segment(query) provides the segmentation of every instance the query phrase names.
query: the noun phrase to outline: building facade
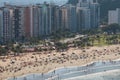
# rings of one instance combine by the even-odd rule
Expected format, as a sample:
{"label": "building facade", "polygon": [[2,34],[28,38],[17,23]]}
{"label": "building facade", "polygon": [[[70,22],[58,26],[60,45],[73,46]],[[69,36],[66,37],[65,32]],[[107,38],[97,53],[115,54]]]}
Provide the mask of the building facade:
{"label": "building facade", "polygon": [[2,38],[3,42],[7,43],[5,42],[9,42],[13,40],[14,36],[14,30],[13,32],[14,29],[13,24],[12,20],[13,22],[13,9],[5,7],[4,9],[3,7],[3,40]]}
{"label": "building facade", "polygon": [[28,6],[24,8],[24,29],[25,37],[28,38],[32,37],[31,34],[31,17],[32,19],[31,15],[31,11],[30,6],[29,8]]}
{"label": "building facade", "polygon": [[12,23],[13,21],[14,33],[14,40],[17,41],[21,41],[25,34],[24,31],[24,8],[20,7],[14,7],[13,12],[13,19]]}
{"label": "building facade", "polygon": [[[96,28],[99,26],[100,18],[100,6],[97,0],[79,0],[77,4],[71,5],[73,4],[66,4],[62,6],[58,6],[53,3],[48,4],[45,2],[44,4],[40,4],[23,6],[5,6],[5,7],[0,9],[0,34],[1,32],[0,37],[2,42],[8,42],[13,40],[14,41],[21,41],[25,39],[34,38],[45,37],[51,35],[52,33],[57,34],[57,31],[63,31],[68,30],[71,32],[78,33],[83,30]],[[117,11],[110,11],[109,14],[110,18],[109,19],[109,23],[112,23],[112,21],[116,21],[117,24],[119,21],[118,12],[119,14],[119,9],[115,10]],[[114,13],[117,16],[115,17],[114,18]],[[112,20],[113,19],[115,20]]]}
{"label": "building facade", "polygon": [[108,24],[112,24],[115,23],[120,24],[120,9],[118,8],[115,10],[110,10],[108,13]]}
{"label": "building facade", "polygon": [[76,6],[70,5],[66,6],[68,7],[68,22],[69,30],[72,32],[77,32],[77,19]]}
{"label": "building facade", "polygon": [[68,20],[68,8],[66,6],[62,6],[61,9],[61,16],[62,20],[61,18],[61,24],[60,29],[63,30],[69,29]]}
{"label": "building facade", "polygon": [[86,13],[89,13],[88,17],[90,14],[90,21],[91,25],[90,26],[91,28],[95,28],[99,27],[100,19],[100,6],[98,2],[98,0],[79,0],[79,4],[78,2],[77,6],[82,8],[86,8],[87,11],[87,9],[90,10]]}
{"label": "building facade", "polygon": [[1,8],[0,13],[0,43],[4,42],[3,41],[3,10]]}

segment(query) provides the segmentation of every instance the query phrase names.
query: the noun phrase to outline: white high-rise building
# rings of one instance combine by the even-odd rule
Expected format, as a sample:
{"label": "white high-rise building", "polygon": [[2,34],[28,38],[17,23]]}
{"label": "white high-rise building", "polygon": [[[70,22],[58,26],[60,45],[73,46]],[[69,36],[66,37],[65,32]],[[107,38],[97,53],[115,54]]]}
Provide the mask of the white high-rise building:
{"label": "white high-rise building", "polygon": [[84,18],[84,24],[83,22],[84,26],[84,29],[90,29],[91,25],[91,21],[90,23],[91,19],[90,15],[91,17],[90,13],[90,9],[85,8],[81,9],[83,10]]}
{"label": "white high-rise building", "polygon": [[81,30],[90,29],[91,25],[91,21],[90,23],[91,19],[90,15],[91,17],[90,13],[90,9],[89,8],[81,7],[77,7],[77,16],[78,20],[77,21],[78,29]]}
{"label": "white high-rise building", "polygon": [[[98,0],[79,0],[79,4],[78,2],[77,7],[83,8],[87,10],[89,10],[89,12],[86,13],[88,14],[89,13],[90,16],[88,18],[90,17],[90,20],[91,26],[89,27],[94,28],[95,28],[99,26],[100,18],[100,6],[98,2]],[[86,16],[87,16],[87,15],[86,14]],[[86,17],[86,19],[87,19],[87,18]]]}
{"label": "white high-rise building", "polygon": [[100,20],[100,7],[99,3],[95,2],[96,3],[92,2],[90,6],[91,16],[91,28],[95,28],[99,26]]}
{"label": "white high-rise building", "polygon": [[33,6],[33,14],[32,12],[33,16],[33,30],[32,28],[33,32],[33,36],[35,37],[39,37],[39,12],[38,14],[39,9],[38,6]]}
{"label": "white high-rise building", "polygon": [[77,19],[76,6],[74,6],[70,4],[69,4],[67,8],[68,8],[68,20],[69,30],[72,32],[77,32]]}
{"label": "white high-rise building", "polygon": [[115,10],[110,10],[108,13],[108,24],[112,24],[115,23],[120,24],[120,9],[118,8]]}

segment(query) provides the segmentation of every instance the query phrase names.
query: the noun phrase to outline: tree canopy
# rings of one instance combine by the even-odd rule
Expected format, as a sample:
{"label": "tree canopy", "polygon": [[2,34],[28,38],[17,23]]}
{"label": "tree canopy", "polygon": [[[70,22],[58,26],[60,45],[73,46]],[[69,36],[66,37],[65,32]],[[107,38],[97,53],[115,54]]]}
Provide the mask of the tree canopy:
{"label": "tree canopy", "polygon": [[107,26],[102,28],[103,31],[108,33],[111,34],[111,33],[115,34],[120,31],[120,25],[115,23],[113,24],[107,25]]}

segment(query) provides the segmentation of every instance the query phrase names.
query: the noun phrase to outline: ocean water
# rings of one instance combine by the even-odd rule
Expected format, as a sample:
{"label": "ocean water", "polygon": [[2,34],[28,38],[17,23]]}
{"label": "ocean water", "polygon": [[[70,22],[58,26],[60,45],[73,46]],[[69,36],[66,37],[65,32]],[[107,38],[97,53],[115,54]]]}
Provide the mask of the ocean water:
{"label": "ocean water", "polygon": [[74,67],[66,67],[57,69],[49,72],[45,74],[32,74],[26,75],[19,77],[7,79],[10,80],[120,80],[120,61],[114,61],[110,62],[108,61],[104,62],[100,61],[101,62],[95,62],[90,64],[86,66]]}
{"label": "ocean water", "polygon": [[63,80],[120,80],[120,70],[110,70],[112,71],[103,72],[92,74],[82,76],[78,77],[71,78],[65,79]]}

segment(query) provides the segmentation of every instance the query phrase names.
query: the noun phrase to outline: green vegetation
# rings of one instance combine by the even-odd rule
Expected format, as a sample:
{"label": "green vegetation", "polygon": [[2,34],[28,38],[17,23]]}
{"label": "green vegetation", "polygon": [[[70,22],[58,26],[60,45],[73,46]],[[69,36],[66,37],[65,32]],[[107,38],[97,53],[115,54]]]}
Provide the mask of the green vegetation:
{"label": "green vegetation", "polygon": [[6,47],[1,47],[0,45],[0,56],[5,56],[8,52],[8,48]]}
{"label": "green vegetation", "polygon": [[[47,39],[43,39],[33,38],[28,41],[29,42],[22,43],[12,44],[12,43],[2,46],[0,46],[0,56],[3,56],[9,54],[11,52],[13,52],[15,56],[20,54],[19,53],[25,52],[24,51],[24,50],[22,46],[25,45],[31,48],[32,47],[37,52],[46,51],[50,50],[49,51],[55,50],[60,51],[64,51],[68,49],[70,48],[68,47],[79,47],[84,48],[82,47],[97,46],[102,46],[107,45],[120,44],[120,25],[116,24],[109,24],[111,25],[106,25],[105,27],[93,29],[91,30],[85,30],[80,32],[80,34],[83,34],[84,36],[79,35],[80,36],[76,38],[76,34],[77,35],[79,34],[72,33],[68,31],[70,30],[62,31],[58,31],[57,34],[53,34]],[[67,41],[63,42],[60,40],[62,40],[64,39]]]}
{"label": "green vegetation", "polygon": [[118,24],[112,24],[108,25],[104,27],[98,29],[88,30],[87,30],[83,32],[86,36],[87,34],[87,37],[84,37],[79,40],[81,41],[74,41],[75,45],[82,47],[89,46],[101,46],[106,45],[119,44],[120,42],[120,32],[119,34],[120,30],[120,25]]}
{"label": "green vegetation", "polygon": [[93,46],[102,46],[106,45],[119,44],[120,42],[120,34],[116,34],[115,36],[115,34],[113,35],[99,34],[97,35],[92,35],[85,38],[80,39],[80,41],[74,41],[74,43],[75,45],[80,47]]}
{"label": "green vegetation", "polygon": [[[120,42],[120,32],[119,34],[120,30],[120,25],[118,24],[109,24],[111,25],[106,25],[105,27],[93,29],[91,30],[87,30],[81,31],[81,34],[87,35],[85,37],[81,37],[76,40],[75,40],[71,42],[69,42],[63,43],[58,41],[60,40],[56,40],[57,44],[55,44],[59,50],[62,49],[68,49],[69,45],[72,45],[70,44],[75,45],[72,47],[80,47],[95,46],[101,46],[108,45],[119,44]],[[65,38],[65,37],[66,36],[62,37]],[[59,36],[61,36],[60,34]]]}
{"label": "green vegetation", "polygon": [[69,32],[71,31],[67,30],[62,31],[64,30],[60,30],[58,31],[55,32],[57,33],[53,33],[50,38],[54,40],[54,41],[59,40],[66,38],[70,38],[75,37],[75,33]]}
{"label": "green vegetation", "polygon": [[63,51],[68,49],[68,44],[66,43],[57,42],[56,41],[55,46],[58,51],[62,51],[61,50]]}
{"label": "green vegetation", "polygon": [[115,34],[119,32],[120,32],[120,25],[115,23],[113,24],[111,24],[107,26],[102,28],[102,31],[106,32],[110,34],[112,33]]}
{"label": "green vegetation", "polygon": [[22,53],[22,46],[21,48],[22,44],[14,44],[16,45],[12,44],[7,44],[9,45],[0,46],[0,56],[4,56],[10,54],[8,53],[13,52],[15,56],[16,55],[19,55],[19,53]]}
{"label": "green vegetation", "polygon": [[24,52],[22,51],[22,47],[20,46],[23,46],[19,44],[15,46],[12,46],[12,47],[11,51],[14,52],[14,55],[20,55],[18,54]]}

